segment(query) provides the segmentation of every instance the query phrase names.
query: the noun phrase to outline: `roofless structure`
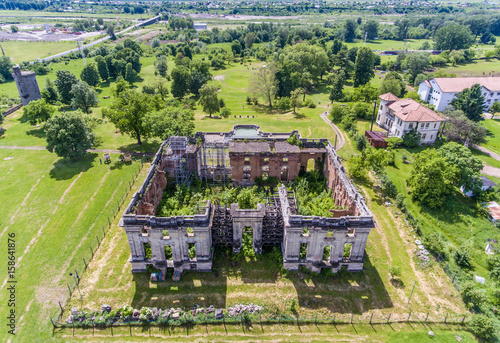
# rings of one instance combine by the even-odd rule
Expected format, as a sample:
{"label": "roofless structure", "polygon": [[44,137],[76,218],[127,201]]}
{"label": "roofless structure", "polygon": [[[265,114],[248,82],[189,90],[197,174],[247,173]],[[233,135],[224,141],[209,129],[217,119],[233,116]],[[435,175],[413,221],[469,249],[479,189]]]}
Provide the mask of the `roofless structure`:
{"label": "roofless structure", "polygon": [[[344,266],[350,271],[362,271],[367,237],[374,224],[373,217],[363,198],[349,180],[339,157],[327,139],[304,139],[295,131],[288,133],[264,133],[256,125],[237,125],[229,132],[199,132],[193,137],[172,137],[162,144],[152,163],[144,183],[128,204],[120,222],[127,235],[131,253],[132,272],[144,272],[149,263],[160,269],[172,268],[179,272],[186,270],[210,271],[212,267],[213,251],[217,246],[227,246],[237,253],[241,249],[243,232],[251,232],[253,249],[259,254],[265,246],[281,246],[285,269],[296,270],[302,265],[317,273],[323,268],[329,268],[336,272]],[[314,168],[325,175],[327,187],[331,191],[337,209],[331,209],[332,217],[305,216],[299,215],[295,196],[283,185],[255,209],[240,209],[237,203],[229,204],[212,203],[208,201],[198,208],[198,213],[190,216],[156,217],[156,211],[168,182],[188,183],[195,178],[212,183],[233,183],[238,186],[252,186],[256,177],[276,177],[284,184],[296,178],[301,170],[305,169],[310,159],[314,160]],[[151,248],[151,258],[146,258],[145,250]],[[296,144],[290,144],[288,139],[293,136]],[[188,252],[194,248],[196,252],[194,257]],[[322,256],[329,256],[325,261]]]}

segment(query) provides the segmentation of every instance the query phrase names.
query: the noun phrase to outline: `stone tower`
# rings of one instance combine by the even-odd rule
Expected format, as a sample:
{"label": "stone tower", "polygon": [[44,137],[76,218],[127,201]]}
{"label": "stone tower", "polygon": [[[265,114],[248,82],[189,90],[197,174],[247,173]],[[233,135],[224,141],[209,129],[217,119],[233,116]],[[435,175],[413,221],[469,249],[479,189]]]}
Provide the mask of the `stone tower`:
{"label": "stone tower", "polygon": [[37,81],[35,72],[29,71],[21,71],[19,65],[13,66],[13,76],[16,83],[23,106],[26,106],[30,101],[41,99],[41,95]]}

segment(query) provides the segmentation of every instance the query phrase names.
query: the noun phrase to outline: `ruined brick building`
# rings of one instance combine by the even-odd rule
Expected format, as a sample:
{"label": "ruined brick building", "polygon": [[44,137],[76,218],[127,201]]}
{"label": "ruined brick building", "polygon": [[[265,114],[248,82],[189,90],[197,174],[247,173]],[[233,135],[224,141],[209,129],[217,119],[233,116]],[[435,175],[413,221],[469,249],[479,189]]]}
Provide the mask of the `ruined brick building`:
{"label": "ruined brick building", "polygon": [[12,74],[16,84],[23,106],[29,105],[29,102],[36,100],[41,99],[41,95],[39,87],[36,78],[35,72],[29,71],[21,71],[19,66],[17,65],[13,67],[13,72]]}
{"label": "ruined brick building", "polygon": [[[256,253],[260,253],[265,246],[281,246],[285,268],[296,271],[300,265],[317,272],[324,268],[331,268],[335,273],[344,265],[348,271],[362,271],[367,236],[374,225],[373,217],[364,200],[349,180],[334,147],[325,139],[302,139],[296,131],[289,133],[263,133],[254,125],[237,125],[230,132],[204,133],[198,132],[194,138],[182,137],[172,137],[162,144],[152,163],[145,180],[139,191],[135,193],[120,221],[120,225],[126,232],[131,252],[132,272],[144,272],[149,263],[160,269],[171,268],[180,272],[187,270],[210,271],[212,267],[213,248],[220,245],[230,246],[235,253],[241,250],[243,232],[251,232],[253,247]],[[240,186],[252,186],[256,177],[276,177],[284,183],[297,177],[300,171],[306,167],[311,158],[314,162],[315,169],[324,174],[338,210],[332,208],[332,218],[299,215],[295,195],[283,186],[263,204],[258,204],[256,209],[239,209],[238,204],[223,204],[207,202],[199,208],[197,214],[189,216],[159,217],[155,215],[167,182],[187,183],[194,178],[216,183],[231,182]],[[151,247],[152,258],[146,258],[145,246]],[[195,248],[196,256],[189,258],[189,248]],[[290,144],[288,138],[296,136],[295,144]],[[323,260],[324,252],[329,250],[329,259]],[[345,246],[350,247],[349,256],[345,256]]]}

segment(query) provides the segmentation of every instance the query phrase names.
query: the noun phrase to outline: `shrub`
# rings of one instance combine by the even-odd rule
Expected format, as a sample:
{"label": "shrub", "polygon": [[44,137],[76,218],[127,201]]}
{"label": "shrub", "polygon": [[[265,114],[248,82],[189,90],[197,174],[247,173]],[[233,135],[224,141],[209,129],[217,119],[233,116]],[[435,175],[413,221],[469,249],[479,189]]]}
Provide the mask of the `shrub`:
{"label": "shrub", "polygon": [[365,150],[369,143],[366,137],[362,134],[356,134],[354,137],[354,138],[356,145],[357,150],[361,151]]}
{"label": "shrub", "polygon": [[407,133],[403,135],[402,140],[402,144],[404,147],[411,148],[418,146],[420,143],[421,135],[417,130],[413,129]]}
{"label": "shrub", "polygon": [[402,270],[400,266],[392,265],[391,266],[389,269],[389,272],[391,276],[391,278],[396,279],[396,278],[400,278],[402,274]]}
{"label": "shrub", "polygon": [[290,109],[291,105],[290,100],[288,97],[282,97],[277,101],[276,106],[280,111],[284,113],[285,112]]}
{"label": "shrub", "polygon": [[339,122],[342,120],[346,113],[346,111],[345,107],[338,104],[333,104],[330,111],[331,118],[333,122]]}
{"label": "shrub", "polygon": [[389,197],[393,198],[397,196],[398,196],[398,191],[396,187],[392,181],[387,174],[384,173],[381,178],[382,189]]}
{"label": "shrub", "polygon": [[470,259],[471,259],[469,247],[461,246],[454,252],[454,259],[457,264],[458,265],[463,268],[470,268]]}
{"label": "shrub", "polygon": [[486,341],[492,341],[494,337],[495,328],[494,323],[492,319],[483,314],[474,315],[469,325],[471,332],[479,338],[483,339]]}
{"label": "shrub", "polygon": [[227,107],[223,107],[220,112],[220,116],[224,118],[228,118],[231,114],[231,110],[228,108]]}

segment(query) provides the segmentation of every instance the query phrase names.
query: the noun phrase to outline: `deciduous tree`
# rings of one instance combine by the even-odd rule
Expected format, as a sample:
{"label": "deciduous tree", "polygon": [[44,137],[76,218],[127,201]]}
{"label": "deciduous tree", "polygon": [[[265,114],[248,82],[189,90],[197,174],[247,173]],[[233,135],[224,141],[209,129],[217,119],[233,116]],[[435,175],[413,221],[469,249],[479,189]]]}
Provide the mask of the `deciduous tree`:
{"label": "deciduous tree", "polygon": [[37,123],[41,123],[47,121],[55,111],[55,108],[51,105],[47,103],[45,99],[40,99],[35,101],[32,101],[27,105],[23,107],[23,117],[25,116],[27,118],[31,125],[36,125]]}
{"label": "deciduous tree", "polygon": [[358,51],[354,68],[354,87],[359,87],[357,86],[363,85],[369,82],[374,75],[374,54],[369,48],[365,47],[361,47]]}
{"label": "deciduous tree", "polygon": [[172,70],[171,75],[173,81],[172,83],[171,90],[172,94],[175,98],[180,99],[190,92],[189,91],[191,80],[189,71],[186,67],[182,66],[177,66]]}
{"label": "deciduous tree", "polygon": [[91,128],[87,121],[83,118],[82,114],[73,112],[73,113],[58,114],[51,118],[45,123],[44,127],[47,143],[47,150],[51,152],[55,152],[59,157],[77,159],[82,158],[85,154],[87,149],[91,149],[95,141],[95,138]]}
{"label": "deciduous tree", "polygon": [[143,125],[147,127],[151,132],[151,136],[160,138],[161,139],[166,139],[172,135],[183,136],[191,136],[194,131],[194,115],[191,110],[174,106],[169,106],[158,111],[149,113],[145,116]]}
{"label": "deciduous tree", "polygon": [[436,32],[434,36],[434,48],[437,50],[452,50],[469,49],[474,42],[474,38],[470,29],[466,26],[461,25],[457,24],[452,24],[439,28]]}
{"label": "deciduous tree", "polygon": [[72,96],[73,96],[72,101],[72,106],[81,110],[86,113],[90,113],[90,108],[97,105],[100,102],[94,89],[89,86],[86,82],[82,81],[78,81],[77,83],[73,85],[71,92]]}
{"label": "deciduous tree", "polygon": [[276,70],[275,65],[272,63],[267,66],[261,66],[257,67],[250,80],[250,92],[256,95],[264,98],[268,103],[270,108],[272,108],[272,100],[274,99],[277,89]]}
{"label": "deciduous tree", "polygon": [[99,72],[98,71],[96,67],[95,63],[88,63],[83,69],[80,75],[81,80],[85,82],[89,85],[94,87],[98,85],[100,80]]}
{"label": "deciduous tree", "polygon": [[485,100],[482,94],[481,88],[481,84],[475,84],[470,88],[465,89],[456,95],[456,97],[452,100],[451,105],[460,110],[464,112],[467,117],[471,120],[476,122],[480,120],[481,116],[485,109]]}
{"label": "deciduous tree", "polygon": [[209,117],[211,117],[213,113],[219,112],[220,106],[219,100],[217,94],[218,94],[218,90],[215,86],[206,84],[201,87],[199,92],[200,96],[199,102],[203,107],[204,112],[209,114]]}
{"label": "deciduous tree", "polygon": [[70,72],[66,70],[59,70],[55,73],[57,77],[54,83],[56,86],[62,102],[66,104],[70,103],[72,99],[72,95],[71,92],[72,86],[78,82],[78,80],[75,75]]}

